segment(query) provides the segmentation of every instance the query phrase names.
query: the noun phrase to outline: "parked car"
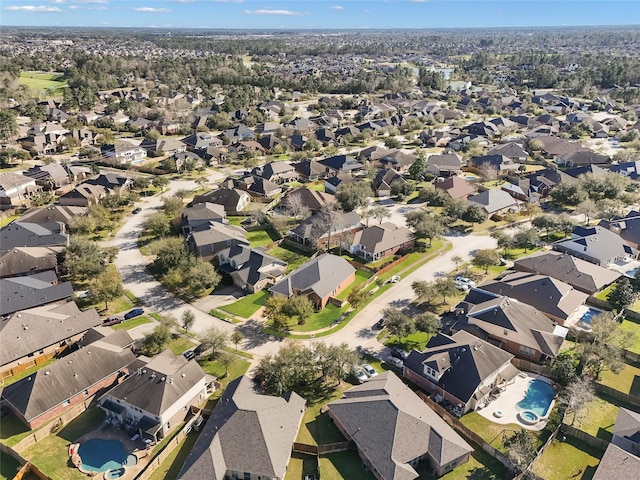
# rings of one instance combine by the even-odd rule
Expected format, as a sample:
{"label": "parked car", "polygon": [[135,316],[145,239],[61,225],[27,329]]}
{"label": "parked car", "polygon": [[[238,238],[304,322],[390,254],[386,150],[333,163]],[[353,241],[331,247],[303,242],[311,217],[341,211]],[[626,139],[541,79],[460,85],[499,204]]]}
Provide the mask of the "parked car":
{"label": "parked car", "polygon": [[391,348],[390,346],[391,355],[404,361],[405,360],[407,359],[409,354],[404,350],[398,347],[394,346],[392,346]]}
{"label": "parked car", "polygon": [[89,290],[86,290],[82,291],[76,292],[77,297],[81,299],[85,299],[91,296],[92,294],[93,293]]}
{"label": "parked car", "polygon": [[390,357],[386,362],[388,364],[400,370],[402,370],[404,365],[403,361],[399,358],[394,357]]}
{"label": "parked car", "polygon": [[112,326],[120,323],[123,321],[122,317],[118,316],[112,316],[103,320],[103,326]]}
{"label": "parked car", "polygon": [[135,308],[128,312],[124,315],[124,319],[126,320],[142,315],[145,311],[141,308]]}
{"label": "parked car", "polygon": [[362,368],[365,372],[369,378],[373,377],[378,375],[378,373],[373,367],[368,364],[364,364],[362,367]]}
{"label": "parked car", "polygon": [[398,275],[394,275],[389,279],[389,283],[396,283],[400,281],[401,279],[402,278]]}
{"label": "parked car", "polygon": [[183,356],[188,360],[189,360],[196,356],[195,352],[192,350],[188,350],[183,353]]}
{"label": "parked car", "polygon": [[353,371],[353,375],[357,381],[357,382],[361,384],[367,381],[369,378],[363,369],[359,368],[358,368]]}
{"label": "parked car", "polygon": [[372,328],[375,330],[379,330],[383,329],[386,324],[387,320],[385,317],[383,317],[377,321],[373,326]]}
{"label": "parked car", "polygon": [[475,282],[472,280],[466,277],[458,275],[454,279],[456,287],[460,290],[467,290],[471,288],[476,286]]}
{"label": "parked car", "polygon": [[137,214],[141,212],[143,210],[139,207],[135,208],[132,212],[133,214]]}

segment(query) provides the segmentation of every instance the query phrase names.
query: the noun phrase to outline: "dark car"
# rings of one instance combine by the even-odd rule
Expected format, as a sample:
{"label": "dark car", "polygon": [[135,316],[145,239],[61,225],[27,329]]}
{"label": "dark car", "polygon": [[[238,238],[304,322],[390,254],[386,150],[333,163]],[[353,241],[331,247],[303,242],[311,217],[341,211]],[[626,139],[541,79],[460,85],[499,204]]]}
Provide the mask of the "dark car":
{"label": "dark car", "polygon": [[183,353],[183,356],[188,360],[189,360],[197,355],[196,354],[193,350],[188,350]]}
{"label": "dark car", "polygon": [[387,320],[387,319],[383,317],[374,324],[372,328],[375,330],[379,330],[383,329],[386,324]]}
{"label": "dark car", "polygon": [[135,208],[132,212],[133,214],[137,214],[141,212],[143,210],[139,207]]}
{"label": "dark car", "polygon": [[408,358],[409,354],[404,350],[398,347],[392,346],[391,348],[390,346],[391,355],[402,360],[406,360]]}
{"label": "dark car", "polygon": [[102,325],[105,326],[110,326],[118,324],[122,322],[123,321],[122,317],[118,316],[112,316],[105,319],[104,320]]}
{"label": "dark car", "polygon": [[136,308],[124,314],[124,319],[126,320],[142,315],[145,311],[141,308]]}

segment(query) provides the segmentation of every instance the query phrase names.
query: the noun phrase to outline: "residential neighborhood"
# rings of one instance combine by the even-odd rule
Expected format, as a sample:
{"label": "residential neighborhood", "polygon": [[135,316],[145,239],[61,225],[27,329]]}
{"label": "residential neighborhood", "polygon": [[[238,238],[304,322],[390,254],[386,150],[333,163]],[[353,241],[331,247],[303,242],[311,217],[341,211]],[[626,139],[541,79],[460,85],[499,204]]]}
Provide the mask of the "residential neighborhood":
{"label": "residential neighborhood", "polygon": [[[0,478],[80,479],[413,480],[484,478],[581,479],[635,479],[640,468],[640,199],[640,68],[638,28],[623,27],[535,30],[527,41],[516,32],[487,29],[435,33],[417,32],[280,32],[275,36],[236,31],[192,35],[181,30],[59,29],[6,28],[0,58],[7,64],[0,99]],[[584,43],[574,49],[563,40],[569,31]],[[592,56],[609,56],[616,68]]]}

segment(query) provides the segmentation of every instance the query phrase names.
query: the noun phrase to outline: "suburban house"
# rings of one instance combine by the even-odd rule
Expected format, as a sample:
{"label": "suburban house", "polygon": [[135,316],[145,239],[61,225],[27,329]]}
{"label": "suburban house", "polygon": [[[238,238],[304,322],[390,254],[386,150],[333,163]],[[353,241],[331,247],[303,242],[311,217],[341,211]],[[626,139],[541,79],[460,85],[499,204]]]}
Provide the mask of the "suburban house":
{"label": "suburban house", "polygon": [[515,161],[520,163],[524,163],[529,156],[528,152],[518,143],[514,142],[509,142],[502,144],[498,145],[490,149],[487,153],[490,155],[502,155],[507,157]]}
{"label": "suburban house", "polygon": [[0,376],[16,375],[28,368],[45,362],[80,339],[88,329],[100,325],[102,321],[94,308],[81,312],[74,301],[59,303],[51,303],[41,306],[18,311],[6,316],[0,323],[0,334],[2,338],[3,347],[0,351]]}
{"label": "suburban house", "polygon": [[325,192],[334,195],[345,185],[358,181],[353,177],[346,173],[339,173],[334,176],[330,176],[325,179],[324,184]]}
{"label": "suburban house", "polygon": [[492,155],[486,155],[478,157],[474,157],[469,160],[467,167],[481,174],[484,169],[493,169],[497,175],[509,175],[514,173],[517,171],[521,164],[516,162],[510,158],[500,154],[496,154]]}
{"label": "suburban house", "polygon": [[54,162],[49,164],[33,166],[23,173],[26,176],[32,178],[36,181],[36,184],[48,190],[56,190],[70,183],[71,181],[69,174],[62,164]]}
{"label": "suburban house", "polygon": [[208,226],[203,225],[188,234],[185,239],[185,244],[188,250],[200,258],[206,261],[210,261],[221,250],[237,245],[250,245],[246,238],[246,231],[242,228],[237,226],[215,222],[209,222]]}
{"label": "suburban house", "polygon": [[228,188],[236,188],[247,192],[252,197],[262,198],[268,201],[282,192],[282,187],[279,185],[271,181],[256,175],[251,174],[243,176],[240,178],[231,178],[226,180],[222,184]]}
{"label": "suburban house", "polygon": [[188,414],[190,407],[201,405],[215,389],[213,385],[215,378],[205,373],[196,361],[190,361],[181,355],[176,356],[171,350],[165,350],[145,364],[130,372],[129,376],[102,396],[99,401],[99,407],[104,411],[109,419],[137,428],[140,436],[151,440],[156,443],[184,421]]}
{"label": "suburban house", "polygon": [[613,437],[611,442],[622,449],[637,456],[640,456],[640,413],[635,412],[623,407],[619,409],[613,429]]}
{"label": "suburban house", "polygon": [[103,186],[84,183],[82,183],[75,188],[64,194],[58,198],[58,203],[63,206],[87,207],[94,204],[98,203],[100,199],[107,197],[110,193],[109,189]]}
{"label": "suburban house", "polygon": [[106,174],[101,174],[94,178],[87,179],[83,184],[101,186],[109,190],[110,193],[126,193],[132,186],[133,182],[130,177],[111,173],[104,173]]}
{"label": "suburban house", "polygon": [[552,320],[562,325],[586,301],[589,295],[574,289],[572,286],[554,278],[527,272],[506,271],[499,279],[489,280],[479,285],[480,289],[504,296],[510,297],[527,304],[537,309]]}
{"label": "suburban house", "polygon": [[391,196],[392,186],[396,183],[405,184],[406,182],[405,178],[395,170],[391,168],[388,169],[384,168],[378,171],[372,182],[372,186],[378,197]]}
{"label": "suburban house", "polygon": [[374,261],[387,256],[396,254],[399,250],[406,250],[412,247],[415,243],[415,237],[409,228],[404,227],[400,227],[390,222],[385,223],[368,227],[355,233],[351,241],[346,240],[342,242],[348,252],[361,257],[368,261]]}
{"label": "suburban house", "polygon": [[569,254],[600,266],[606,266],[611,263],[631,258],[636,258],[638,254],[637,250],[633,248],[617,234],[601,226],[588,227],[576,226],[572,233],[571,239],[557,242],[553,244],[554,250]]}
{"label": "suburban house", "polygon": [[322,310],[331,298],[335,298],[355,280],[355,269],[344,258],[328,253],[324,253],[309,260],[292,272],[268,290],[275,296],[280,295],[288,298],[297,295],[304,295],[308,297],[318,310]]}
{"label": "suburban house", "polygon": [[511,363],[513,355],[465,331],[461,330],[451,336],[440,333],[430,339],[424,351],[413,350],[404,362],[403,376],[421,388],[433,395],[437,402],[446,401],[453,405],[460,415],[484,406],[488,397],[494,390],[508,384],[519,372]]}
{"label": "suburban house", "polygon": [[283,277],[287,267],[287,263],[258,250],[249,247],[245,245],[237,245],[221,250],[217,256],[219,269],[229,275],[235,285],[250,293],[254,293],[258,291],[272,286]]}
{"label": "suburban house", "polygon": [[326,175],[335,175],[340,172],[350,173],[364,168],[364,165],[351,156],[345,155],[337,155],[335,156],[329,157],[318,161],[318,163],[324,166]]}
{"label": "suburban house", "polygon": [[69,240],[69,235],[65,233],[65,224],[58,222],[53,222],[42,224],[14,221],[0,229],[0,247],[3,251],[19,247],[68,246]]}
{"label": "suburban house", "polygon": [[67,299],[73,295],[73,288],[71,282],[67,282],[59,283],[55,272],[51,270],[41,272],[26,276],[22,276],[0,279],[0,315],[7,315],[14,312]]}
{"label": "suburban house", "polygon": [[[4,388],[1,395],[3,404],[7,408],[30,429],[34,429],[61,415],[70,408],[81,403],[88,406],[96,394],[111,386],[121,377],[128,373],[128,367],[137,359],[129,348],[121,346],[120,342],[113,344],[108,336],[67,355],[63,358]],[[120,337],[122,332],[113,332]]]}
{"label": "suburban house", "polygon": [[146,139],[141,142],[140,147],[146,150],[148,154],[163,155],[176,155],[174,154],[185,152],[187,148],[186,144],[179,140],[174,138],[161,138],[157,139]]}
{"label": "suburban house", "polygon": [[519,202],[508,193],[499,189],[490,189],[469,197],[467,199],[467,203],[475,204],[481,207],[489,216],[496,215],[501,215],[519,210]]}
{"label": "suburban house", "polygon": [[208,229],[210,222],[226,223],[226,214],[223,205],[207,202],[192,204],[190,207],[183,209],[181,217],[181,227],[184,234],[186,234],[194,230],[198,230],[203,226]]}
{"label": "suburban house", "polygon": [[294,168],[301,182],[308,182],[316,181],[325,177],[326,172],[326,168],[315,160],[309,159],[305,159],[295,164]]}
{"label": "suburban house", "polygon": [[263,178],[277,184],[283,183],[298,179],[298,175],[294,166],[287,162],[281,161],[279,162],[272,162],[259,167],[255,167],[251,172],[252,174]]}
{"label": "suburban house", "polygon": [[137,164],[143,162],[147,157],[147,150],[138,145],[123,141],[117,141],[113,144],[106,144],[101,147],[101,153],[105,158],[114,160],[116,163],[123,164]]}
{"label": "suburban house", "polygon": [[356,233],[361,227],[361,220],[359,215],[354,211],[337,214],[331,226],[320,214],[313,214],[305,219],[294,229],[287,232],[287,236],[298,243],[309,246],[313,248],[322,248],[327,246],[331,240],[331,246],[338,245],[350,235]]}
{"label": "suburban house", "polygon": [[535,308],[512,298],[499,295],[476,288],[472,288],[468,295],[456,308],[456,313],[460,314],[459,321],[452,326],[452,330],[465,330],[515,355],[537,363],[551,363],[556,357],[568,331],[565,327],[559,326]]}
{"label": "suburban house", "polygon": [[[58,205],[48,205],[50,206],[29,209],[21,215],[20,222],[27,223],[44,224],[57,222],[61,222],[67,226],[74,219],[87,214],[87,210],[85,207],[81,207]],[[0,249],[2,249],[1,244]]]}
{"label": "suburban house", "polygon": [[292,449],[305,409],[305,400],[294,392],[278,397],[257,393],[250,377],[243,376],[229,383],[213,411],[185,462],[178,476],[179,480],[223,480],[227,479],[270,480],[284,480]]}
{"label": "suburban house", "polygon": [[446,153],[442,155],[430,155],[427,159],[427,166],[425,171],[436,177],[449,177],[452,175],[457,175],[460,171],[462,167],[462,159],[456,153]]}
{"label": "suburban house", "polygon": [[335,203],[335,196],[327,193],[309,189],[307,188],[301,187],[286,193],[283,198],[280,204],[282,208],[287,209],[289,205],[289,198],[297,196],[300,204],[305,206],[312,212],[317,212],[329,204]]}
{"label": "suburban house", "polygon": [[250,203],[251,197],[247,192],[233,188],[218,188],[201,195],[196,195],[192,202],[192,204],[207,202],[223,205],[227,215],[234,215],[241,211]]}
{"label": "suburban house", "polygon": [[616,281],[621,275],[620,273],[591,263],[568,254],[552,251],[541,251],[514,261],[514,268],[519,271],[535,273],[541,275],[547,275],[570,285],[577,290],[591,295]]}
{"label": "suburban house", "polygon": [[599,463],[592,480],[630,479],[635,478],[640,470],[640,456],[635,455],[624,450],[613,443],[610,443]]}
{"label": "suburban house", "polygon": [[623,217],[617,217],[617,216],[610,220],[602,220],[599,222],[599,226],[606,228],[617,234],[634,249],[638,249],[640,245],[640,212],[633,210]]}
{"label": "suburban house", "polygon": [[219,147],[223,145],[222,140],[213,134],[209,132],[196,132],[182,139],[182,142],[186,144],[187,148],[190,150],[205,150],[211,147]]}
{"label": "suburban house", "polygon": [[473,448],[459,435],[446,422],[412,391],[390,370],[344,392],[343,397],[328,404],[328,412],[335,425],[348,440],[353,441],[364,464],[378,480],[410,480],[420,477],[414,467],[421,461],[425,461],[441,476],[468,461]]}
{"label": "suburban house", "polygon": [[29,196],[33,193],[41,190],[41,187],[36,184],[36,180],[27,176],[14,172],[7,172],[0,174],[0,207],[5,208],[10,208],[16,206],[24,205]]}
{"label": "suburban house", "polygon": [[470,195],[474,194],[477,190],[475,186],[468,182],[465,178],[454,175],[435,183],[435,188],[448,194],[451,199],[458,199],[467,200]]}
{"label": "suburban house", "polygon": [[16,247],[10,250],[4,252],[0,251],[0,278],[20,276],[51,270],[57,273],[58,261],[66,250],[64,246],[54,246],[50,247]]}

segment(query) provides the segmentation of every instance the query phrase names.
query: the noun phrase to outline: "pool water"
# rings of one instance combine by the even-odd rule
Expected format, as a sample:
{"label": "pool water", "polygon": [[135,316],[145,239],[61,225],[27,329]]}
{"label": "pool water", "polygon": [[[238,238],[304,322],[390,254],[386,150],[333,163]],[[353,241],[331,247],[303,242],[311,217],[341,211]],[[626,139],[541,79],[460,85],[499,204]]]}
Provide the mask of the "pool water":
{"label": "pool water", "polygon": [[602,313],[600,310],[592,308],[588,308],[588,310],[584,313],[580,319],[580,321],[586,324],[590,325],[592,318]]}
{"label": "pool water", "polygon": [[529,385],[524,398],[515,405],[521,411],[528,410],[534,412],[540,417],[545,417],[548,411],[550,405],[555,395],[555,391],[551,385],[541,380],[532,380]]}
{"label": "pool water", "polygon": [[117,469],[121,468],[123,464],[128,464],[130,455],[125,449],[123,444],[118,440],[91,439],[81,444],[79,448],[78,453],[82,460],[82,465],[83,469],[93,472],[104,472],[111,469]]}

